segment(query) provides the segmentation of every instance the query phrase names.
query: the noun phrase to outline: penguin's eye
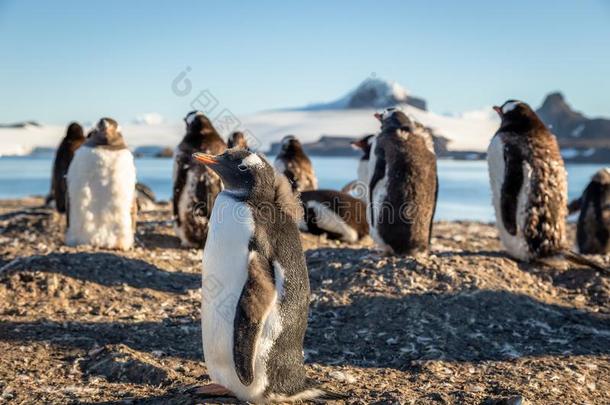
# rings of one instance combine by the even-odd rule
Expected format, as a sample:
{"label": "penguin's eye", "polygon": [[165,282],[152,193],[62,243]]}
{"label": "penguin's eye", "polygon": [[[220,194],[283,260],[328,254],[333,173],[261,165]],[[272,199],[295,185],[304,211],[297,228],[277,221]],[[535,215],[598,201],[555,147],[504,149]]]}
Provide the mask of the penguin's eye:
{"label": "penguin's eye", "polygon": [[242,163],[238,165],[238,169],[241,171],[246,171],[248,170],[248,166]]}

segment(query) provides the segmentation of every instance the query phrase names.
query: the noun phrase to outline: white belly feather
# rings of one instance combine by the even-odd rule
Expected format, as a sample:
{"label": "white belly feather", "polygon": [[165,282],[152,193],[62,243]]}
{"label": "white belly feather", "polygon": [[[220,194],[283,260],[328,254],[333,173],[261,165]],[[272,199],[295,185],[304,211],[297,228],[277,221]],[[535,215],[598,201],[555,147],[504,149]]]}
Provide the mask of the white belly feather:
{"label": "white belly feather", "polygon": [[527,214],[527,204],[531,187],[531,168],[529,164],[523,163],[523,183],[518,195],[517,216],[516,220],[517,228],[516,235],[511,235],[506,229],[502,220],[501,201],[502,188],[505,177],[505,171],[504,148],[503,142],[499,135],[493,137],[488,150],[488,166],[492,196],[499,236],[505,248],[510,255],[521,260],[529,260],[532,256],[529,250],[527,242],[523,233]]}
{"label": "white belly feather", "polygon": [[66,232],[66,244],[71,245],[87,244],[105,248],[127,250],[133,245],[134,235],[131,212],[135,196],[136,172],[132,153],[127,149],[119,150],[112,150],[83,146],[77,150],[68,170],[67,177],[69,200],[69,226]]}
{"label": "white belly feather", "polygon": [[234,323],[237,305],[248,277],[248,263],[256,253],[250,253],[248,248],[249,242],[254,232],[254,219],[248,205],[233,198],[226,190],[218,195],[211,215],[209,232],[203,254],[202,329],[203,347],[206,365],[212,380],[228,388],[239,398],[247,400],[260,400],[268,384],[266,372],[266,360],[274,341],[281,331],[281,323],[277,306],[278,297],[282,296],[283,271],[278,264],[274,262],[276,292],[273,303],[265,315],[260,336],[255,346],[254,365],[254,381],[248,386],[243,386],[236,372],[233,353]]}

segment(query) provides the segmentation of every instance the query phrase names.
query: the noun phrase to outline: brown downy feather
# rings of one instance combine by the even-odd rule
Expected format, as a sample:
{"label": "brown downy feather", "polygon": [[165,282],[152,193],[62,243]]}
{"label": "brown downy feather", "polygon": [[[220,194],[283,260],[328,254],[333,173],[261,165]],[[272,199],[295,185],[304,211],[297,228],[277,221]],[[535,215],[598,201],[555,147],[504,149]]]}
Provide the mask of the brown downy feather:
{"label": "brown downy feather", "polygon": [[299,196],[294,193],[291,185],[287,178],[282,174],[276,172],[274,180],[275,197],[275,201],[278,205],[283,213],[284,213],[297,223],[303,218],[303,210],[302,205],[299,200]]}

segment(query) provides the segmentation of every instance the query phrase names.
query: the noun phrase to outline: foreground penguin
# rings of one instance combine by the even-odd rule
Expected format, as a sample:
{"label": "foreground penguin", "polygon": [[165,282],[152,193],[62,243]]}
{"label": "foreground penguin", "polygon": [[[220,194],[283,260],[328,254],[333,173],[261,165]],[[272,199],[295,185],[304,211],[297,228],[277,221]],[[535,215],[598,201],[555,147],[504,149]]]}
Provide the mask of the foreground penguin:
{"label": "foreground penguin", "polygon": [[208,222],[216,196],[223,189],[219,176],[205,166],[192,163],[192,153],[199,152],[217,154],[221,153],[226,149],[226,145],[209,120],[202,112],[192,111],[185,117],[186,129],[186,134],[176,149],[174,155],[173,188],[173,211],[175,232],[181,241],[182,246],[201,248],[205,242],[208,226]]}
{"label": "foreground penguin", "polygon": [[381,122],[381,133],[372,139],[369,166],[369,196],[367,215],[371,235],[384,252],[411,255],[426,253],[429,247],[438,192],[437,167],[431,134],[420,124],[408,117],[401,111],[394,109],[388,109],[382,114],[374,114]]}
{"label": "foreground penguin", "polygon": [[83,128],[77,123],[73,122],[68,126],[67,131],[57,150],[53,166],[50,194],[46,202],[48,203],[54,199],[56,210],[60,213],[64,213],[66,209],[66,177],[69,166],[73,158],[75,152],[83,143],[85,139]]}
{"label": "foreground penguin", "polygon": [[351,182],[342,189],[342,191],[362,200],[366,203],[368,199],[369,166],[371,146],[375,135],[371,134],[352,142],[351,143],[352,147],[362,151],[362,155],[358,163],[357,172],[357,180]]}
{"label": "foreground penguin", "polygon": [[500,238],[509,255],[519,260],[528,261],[562,254],[570,260],[604,270],[594,263],[566,249],[565,242],[567,207],[567,175],[556,139],[532,109],[525,103],[515,100],[509,100],[500,107],[494,107],[501,119],[501,126],[492,139],[488,151],[488,162],[493,201]]}
{"label": "foreground penguin", "polygon": [[246,137],[243,132],[239,131],[235,131],[230,135],[227,143],[227,147],[230,148],[239,148],[247,150],[250,150],[248,144]]}
{"label": "foreground penguin", "polygon": [[299,227],[302,231],[311,233],[316,235],[325,234],[331,239],[337,239],[347,242],[352,243],[356,242],[368,234],[368,225],[366,221],[366,203],[345,193],[332,190],[316,190],[312,191],[304,191],[300,196],[304,211],[303,221],[300,222]]}
{"label": "foreground penguin", "polygon": [[66,244],[71,246],[85,244],[103,248],[127,250],[133,246],[137,210],[135,190],[136,180],[136,172],[133,156],[125,144],[117,122],[110,118],[102,118],[86,141],[76,152],[68,170],[67,179],[67,187],[68,195]]}
{"label": "foreground penguin", "polygon": [[577,228],[577,240],[579,252],[583,254],[605,254],[610,253],[610,168],[605,168],[600,170],[595,174],[583,193],[581,197],[570,204],[570,214],[580,211]]}
{"label": "foreground penguin", "polygon": [[318,188],[318,182],[310,160],[305,153],[298,139],[292,135],[288,135],[282,139],[281,145],[281,149],[275,160],[274,165],[275,169],[286,176],[290,182],[294,191],[300,192],[310,190],[314,190]]}
{"label": "foreground penguin", "polygon": [[322,397],[327,394],[306,379],[303,363],[303,342],[306,329],[310,294],[308,276],[297,223],[302,214],[301,208],[284,176],[277,174],[261,155],[238,149],[230,149],[218,156],[196,153],[193,159],[210,167],[220,175],[226,188],[218,195],[211,217],[209,233],[203,253],[203,288],[202,321],[203,350],[208,372],[215,384],[198,389],[199,394],[212,395],[233,394],[242,400],[257,403],[301,401]]}

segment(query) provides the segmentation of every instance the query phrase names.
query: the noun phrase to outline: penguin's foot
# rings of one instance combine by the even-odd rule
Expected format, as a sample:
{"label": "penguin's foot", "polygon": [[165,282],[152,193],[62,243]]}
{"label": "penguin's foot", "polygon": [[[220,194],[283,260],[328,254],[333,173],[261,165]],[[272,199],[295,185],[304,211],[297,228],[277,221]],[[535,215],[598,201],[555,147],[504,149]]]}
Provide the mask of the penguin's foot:
{"label": "penguin's foot", "polygon": [[223,386],[219,384],[211,383],[213,384],[209,384],[202,386],[198,387],[194,387],[191,392],[199,396],[208,397],[234,397],[234,394],[229,390]]}

